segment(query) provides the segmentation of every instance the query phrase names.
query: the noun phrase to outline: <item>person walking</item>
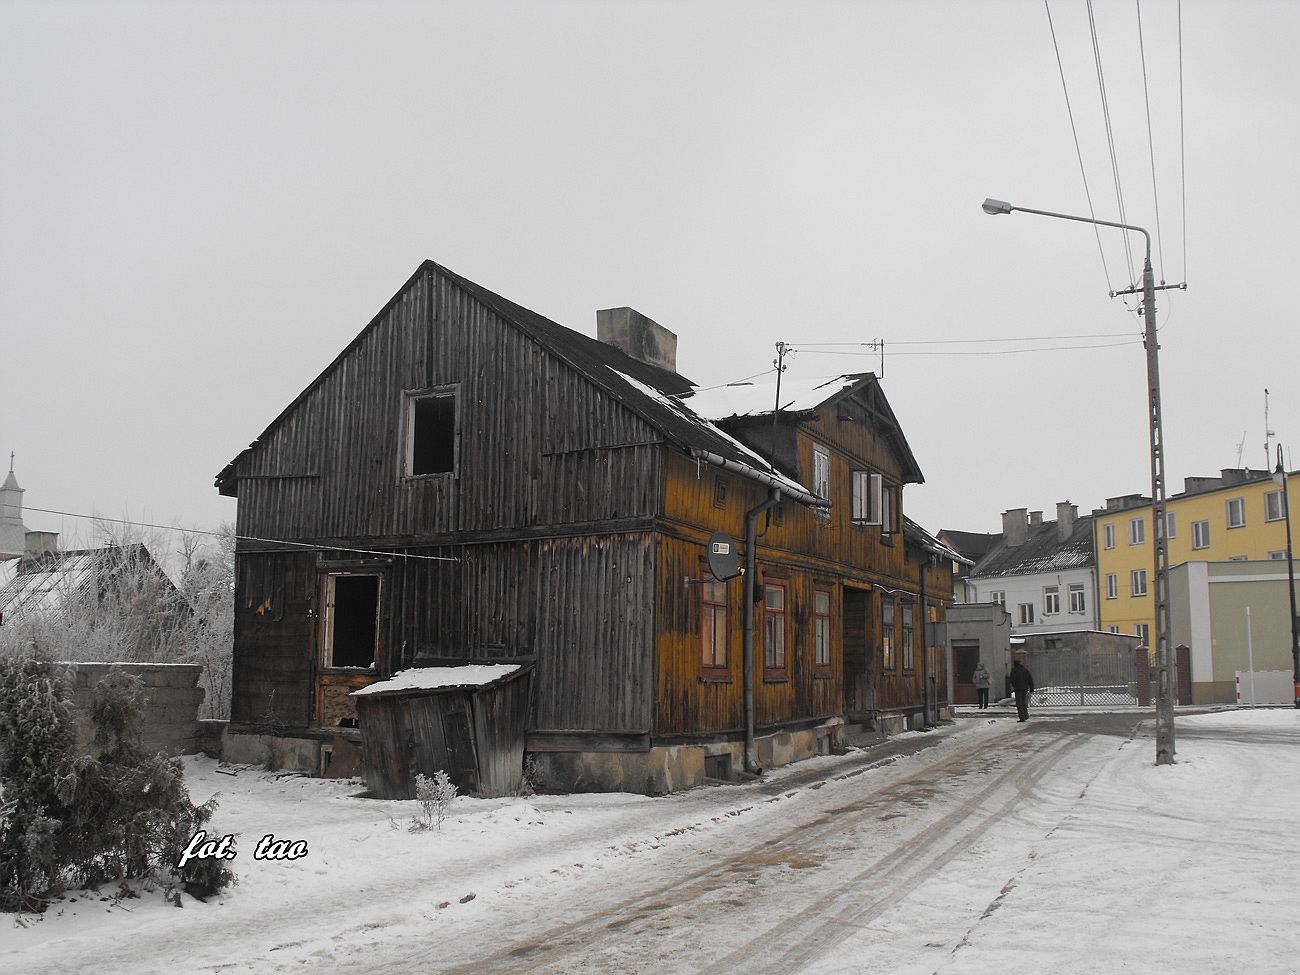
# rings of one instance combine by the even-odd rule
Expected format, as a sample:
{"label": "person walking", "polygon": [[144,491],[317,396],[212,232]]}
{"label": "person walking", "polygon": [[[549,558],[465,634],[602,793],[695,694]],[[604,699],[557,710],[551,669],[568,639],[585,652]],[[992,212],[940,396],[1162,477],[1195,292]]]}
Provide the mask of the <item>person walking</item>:
{"label": "person walking", "polygon": [[1019,717],[1019,722],[1026,722],[1028,718],[1028,700],[1035,687],[1031,672],[1018,657],[1014,662],[1009,677]]}
{"label": "person walking", "polygon": [[982,661],[979,661],[973,675],[973,682],[978,694],[978,709],[987,709],[989,701],[992,677],[990,673],[985,667]]}

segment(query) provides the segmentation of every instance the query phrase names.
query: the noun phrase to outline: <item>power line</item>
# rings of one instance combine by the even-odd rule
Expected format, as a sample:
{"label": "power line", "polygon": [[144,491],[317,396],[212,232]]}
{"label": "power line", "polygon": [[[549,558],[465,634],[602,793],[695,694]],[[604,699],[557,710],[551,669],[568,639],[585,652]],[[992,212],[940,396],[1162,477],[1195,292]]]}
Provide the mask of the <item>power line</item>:
{"label": "power line", "polygon": [[1188,280],[1187,269],[1186,197],[1185,159],[1184,96],[1183,73],[1183,42],[1181,7],[1181,0],[1178,1],[1178,47],[1179,69],[1179,110],[1180,132],[1180,173],[1182,200],[1183,268],[1182,281]]}
{"label": "power line", "polygon": [[1163,245],[1158,197],[1154,148],[1148,81],[1141,13],[1140,0],[1135,0],[1137,17],[1139,48],[1142,70],[1148,137],[1149,152],[1151,164],[1152,188],[1161,276],[1162,283],[1166,278],[1163,261]]}
{"label": "power line", "polygon": [[[461,558],[423,555],[335,546],[235,534],[236,540],[258,542],[328,552],[341,552],[420,560],[460,562]],[[188,534],[216,537],[229,537],[228,533],[217,531],[141,522],[96,515],[88,515],[57,510],[24,506],[24,510],[87,520],[169,531],[176,531]]]}
{"label": "power line", "polygon": [[[1095,220],[1096,215],[1087,178],[1076,125],[1069,96],[1061,55],[1048,0],[1044,0],[1051,35],[1059,71],[1075,148],[1090,216]],[[1107,284],[1108,293],[1114,291],[1100,235],[1100,227],[1094,223],[1093,228]]]}
{"label": "power line", "polygon": [[[1128,223],[1122,193],[1122,187],[1111,119],[1105,85],[1104,73],[1094,15],[1092,0],[1087,0],[1087,7],[1094,58],[1097,73],[1100,97],[1119,212],[1120,223]],[[1133,259],[1128,235],[1124,233],[1123,238],[1127,262],[1126,269],[1132,284]]]}
{"label": "power line", "polygon": [[[1127,341],[1111,343],[1082,345],[996,350],[926,350],[891,352],[895,356],[938,356],[943,355],[968,356],[1013,355],[1043,352],[1074,351],[1114,348],[1139,344],[1143,341],[1140,337],[1133,337]],[[810,355],[875,356],[876,352],[857,352],[800,348],[794,350]]]}
{"label": "power line", "polygon": [[[1069,335],[1037,336],[1019,336],[1003,338],[953,339],[897,341],[890,340],[889,345],[972,344],[979,343],[1029,342],[1038,341],[1057,341],[1100,338],[1114,338],[1131,336],[1132,332],[1121,332],[1119,333],[1085,333]],[[807,349],[830,346],[868,346],[876,343],[858,342],[844,342],[810,343],[804,342],[799,345],[798,349]]]}

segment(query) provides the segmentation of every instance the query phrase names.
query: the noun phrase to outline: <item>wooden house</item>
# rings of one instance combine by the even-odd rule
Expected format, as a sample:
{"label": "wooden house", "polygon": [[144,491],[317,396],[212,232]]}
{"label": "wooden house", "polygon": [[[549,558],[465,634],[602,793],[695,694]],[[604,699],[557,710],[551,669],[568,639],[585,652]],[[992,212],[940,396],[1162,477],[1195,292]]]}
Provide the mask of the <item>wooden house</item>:
{"label": "wooden house", "polygon": [[[216,478],[219,491],[239,498],[233,706],[226,756],[346,775],[356,772],[360,753],[353,690],[411,667],[527,660],[533,664],[527,747],[549,786],[660,792],[828,751],[854,723],[900,726],[933,720],[946,702],[945,660],[926,635],[952,598],[951,551],[903,516],[903,488],[923,476],[874,375],[864,374],[783,390],[781,403],[755,387],[700,391],[675,371],[676,336],[629,308],[598,311],[598,340],[561,326],[427,261],[336,359]],[[729,533],[753,569],[723,583],[707,567],[708,542],[715,532]]]}

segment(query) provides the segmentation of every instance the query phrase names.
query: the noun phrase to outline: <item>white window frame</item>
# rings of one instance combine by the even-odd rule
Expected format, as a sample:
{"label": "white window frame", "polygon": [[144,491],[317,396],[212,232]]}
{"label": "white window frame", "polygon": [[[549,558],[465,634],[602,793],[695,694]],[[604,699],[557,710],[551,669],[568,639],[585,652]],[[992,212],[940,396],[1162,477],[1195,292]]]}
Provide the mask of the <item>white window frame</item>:
{"label": "white window frame", "polygon": [[1276,551],[1272,551],[1268,553],[1268,560],[1285,560],[1287,556],[1285,550],[1280,550]]}
{"label": "white window frame", "polygon": [[1134,634],[1139,638],[1141,645],[1150,647],[1149,639],[1150,635],[1150,625],[1146,623],[1136,623],[1134,626]]}
{"label": "white window frame", "polygon": [[1200,550],[1207,549],[1211,546],[1210,535],[1210,523],[1208,519],[1201,520],[1192,522],[1192,546],[1193,550]]}
{"label": "white window frame", "polygon": [[1166,509],[1166,539],[1170,539],[1176,537],[1176,524],[1175,513]]}
{"label": "white window frame", "polygon": [[1135,518],[1129,520],[1129,544],[1132,546],[1145,544],[1145,518]]}
{"label": "white window frame", "polygon": [[1018,603],[1018,613],[1019,625],[1034,625],[1034,603],[1031,602],[1027,603]]}
{"label": "white window frame", "polygon": [[830,488],[831,472],[830,452],[828,448],[819,444],[813,444],[813,458],[812,487],[814,494],[826,500],[830,500]]}
{"label": "white window frame", "polygon": [[[1225,508],[1226,528],[1231,529],[1246,527],[1246,513],[1244,501],[1244,497],[1225,499]],[[1234,519],[1234,509],[1236,514]]]}
{"label": "white window frame", "polygon": [[1077,584],[1070,584],[1068,589],[1069,607],[1069,613],[1086,613],[1086,597],[1084,584],[1081,583]]}
{"label": "white window frame", "polygon": [[1265,492],[1264,498],[1265,522],[1279,521],[1284,519],[1285,515],[1282,489]]}
{"label": "white window frame", "polygon": [[1115,634],[1120,633],[1120,627],[1114,624],[1110,624],[1108,628],[1108,632]]}
{"label": "white window frame", "polygon": [[851,517],[855,524],[880,525],[883,505],[883,480],[882,475],[864,470],[854,470],[851,476]]}
{"label": "white window frame", "polygon": [[1060,589],[1059,585],[1043,587],[1043,616],[1054,615],[1059,615],[1060,611]]}
{"label": "white window frame", "polygon": [[1147,570],[1143,568],[1131,570],[1130,578],[1131,586],[1131,595],[1134,597],[1140,597],[1148,595],[1147,580]]}
{"label": "white window frame", "polygon": [[1005,610],[1006,604],[1006,591],[990,591],[990,602],[1002,606]]}
{"label": "white window frame", "polygon": [[1106,599],[1118,599],[1118,578],[1117,573],[1107,573],[1105,577]]}
{"label": "white window frame", "polygon": [[1104,549],[1115,549],[1115,525],[1113,522],[1104,524],[1103,529]]}

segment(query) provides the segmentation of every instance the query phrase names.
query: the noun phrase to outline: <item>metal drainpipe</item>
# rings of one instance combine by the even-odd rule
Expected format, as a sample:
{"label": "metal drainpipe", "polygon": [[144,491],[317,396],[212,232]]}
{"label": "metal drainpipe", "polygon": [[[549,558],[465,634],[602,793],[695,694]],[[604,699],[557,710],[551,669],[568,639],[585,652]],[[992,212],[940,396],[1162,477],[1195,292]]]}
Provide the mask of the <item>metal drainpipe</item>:
{"label": "metal drainpipe", "polygon": [[924,561],[920,566],[920,599],[923,653],[922,666],[924,722],[926,728],[931,726],[931,711],[928,632],[929,624],[928,604],[926,600],[927,590],[926,576],[930,559],[928,552]]}
{"label": "metal drainpipe", "polygon": [[755,747],[753,634],[754,622],[754,589],[756,582],[756,525],[758,516],[778,504],[782,496],[782,491],[772,488],[769,498],[745,514],[745,546],[743,658],[744,730],[744,770],[753,774],[762,774],[762,768],[758,765],[754,751]]}

